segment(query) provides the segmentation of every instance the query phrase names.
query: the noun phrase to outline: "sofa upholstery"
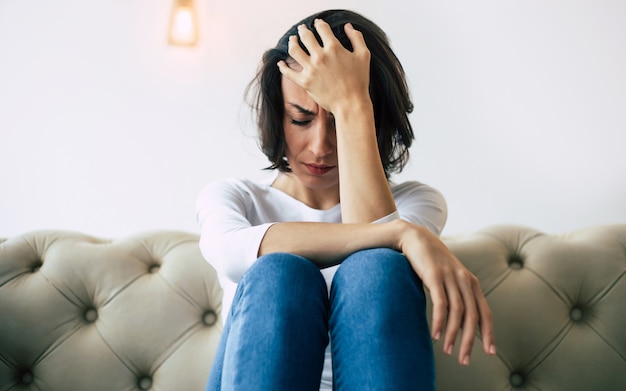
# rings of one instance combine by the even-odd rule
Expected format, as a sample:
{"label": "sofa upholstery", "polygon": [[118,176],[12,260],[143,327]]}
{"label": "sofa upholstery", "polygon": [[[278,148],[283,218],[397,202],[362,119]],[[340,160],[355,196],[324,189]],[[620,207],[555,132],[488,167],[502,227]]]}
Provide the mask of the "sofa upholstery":
{"label": "sofa upholstery", "polygon": [[493,312],[495,334],[498,353],[496,359],[483,354],[478,339],[474,345],[471,365],[467,367],[455,366],[456,358],[436,353],[439,389],[444,390],[595,390],[626,390],[626,224],[590,228],[559,235],[548,235],[531,229],[516,227],[495,227],[475,233],[446,238],[446,243],[455,254],[478,278]]}
{"label": "sofa upholstery", "polygon": [[[221,290],[214,270],[203,260],[194,234],[168,231],[149,232],[118,240],[102,239],[67,231],[37,231],[9,239],[0,239],[0,390],[90,391],[133,390],[175,391],[202,390],[209,372],[221,330]],[[444,241],[479,279],[494,313],[494,324],[498,353],[495,358],[482,354],[478,334],[470,367],[459,367],[455,358],[442,354],[440,345],[435,346],[438,390],[626,390],[626,224],[589,228],[565,234],[550,235],[519,226],[498,226],[467,234],[444,237]]]}
{"label": "sofa upholstery", "polygon": [[118,240],[104,240],[72,232],[46,231],[26,234],[0,243],[0,390],[85,391],[149,390],[203,390],[220,334],[221,291],[215,271],[200,257],[197,236],[178,232],[153,232]]}

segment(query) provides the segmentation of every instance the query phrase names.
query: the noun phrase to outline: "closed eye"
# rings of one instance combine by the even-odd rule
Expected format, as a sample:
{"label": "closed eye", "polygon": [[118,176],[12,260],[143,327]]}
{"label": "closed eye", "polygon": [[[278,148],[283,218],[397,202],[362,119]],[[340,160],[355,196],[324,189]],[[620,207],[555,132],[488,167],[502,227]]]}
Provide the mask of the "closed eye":
{"label": "closed eye", "polygon": [[293,119],[291,119],[291,124],[298,126],[305,126],[311,123],[313,121],[309,120],[300,121]]}

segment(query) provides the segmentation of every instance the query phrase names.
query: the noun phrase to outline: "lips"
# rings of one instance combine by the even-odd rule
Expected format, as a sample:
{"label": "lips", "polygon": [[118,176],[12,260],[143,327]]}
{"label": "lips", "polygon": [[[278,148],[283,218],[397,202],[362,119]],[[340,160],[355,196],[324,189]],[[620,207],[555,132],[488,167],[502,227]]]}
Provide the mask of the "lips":
{"label": "lips", "polygon": [[334,166],[327,165],[321,164],[310,164],[304,163],[305,166],[310,173],[314,175],[324,175],[336,167]]}

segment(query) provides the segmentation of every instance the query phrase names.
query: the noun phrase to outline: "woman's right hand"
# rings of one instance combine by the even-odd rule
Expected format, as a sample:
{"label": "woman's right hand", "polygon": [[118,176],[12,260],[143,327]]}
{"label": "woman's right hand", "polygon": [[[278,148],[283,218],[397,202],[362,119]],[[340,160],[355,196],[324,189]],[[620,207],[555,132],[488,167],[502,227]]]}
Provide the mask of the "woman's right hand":
{"label": "woman's right hand", "polygon": [[387,179],[379,151],[374,109],[369,90],[371,53],[366,44],[363,34],[348,23],[342,27],[352,46],[352,51],[345,48],[335,35],[329,24],[318,18],[313,24],[323,43],[318,42],[313,32],[304,25],[298,27],[299,38],[309,54],[299,46],[297,35],[289,38],[289,54],[299,66],[283,61],[278,62],[279,69],[283,76],[305,91],[315,103],[331,115],[336,137],[336,152],[340,183],[339,188],[341,203],[342,219],[343,223],[368,223],[382,218],[394,212],[396,207]]}
{"label": "woman's right hand", "polygon": [[490,355],[495,355],[496,351],[493,332],[492,313],[480,287],[479,281],[452,253],[439,238],[423,227],[400,220],[396,222],[403,225],[398,241],[397,247],[407,258],[429,292],[433,305],[433,311],[431,331],[433,339],[438,340],[444,334],[443,349],[445,353],[452,355],[457,334],[461,333],[459,353],[459,362],[463,365],[469,365],[470,357],[476,330],[480,327],[484,352]]}
{"label": "woman's right hand", "polygon": [[288,66],[285,61],[278,62],[279,69],[282,74],[300,87],[304,88],[315,101],[326,110],[332,113],[336,113],[344,109],[350,109],[354,107],[355,103],[363,100],[371,104],[369,93],[370,52],[364,40],[362,33],[348,23],[343,28],[353,47],[353,51],[344,48],[334,34],[328,23],[320,19],[315,19],[314,24],[323,44],[319,44],[313,33],[304,24],[298,27],[299,40],[308,49],[309,55],[298,45],[298,36],[291,36],[289,40],[289,54],[300,66],[301,70],[296,70]]}

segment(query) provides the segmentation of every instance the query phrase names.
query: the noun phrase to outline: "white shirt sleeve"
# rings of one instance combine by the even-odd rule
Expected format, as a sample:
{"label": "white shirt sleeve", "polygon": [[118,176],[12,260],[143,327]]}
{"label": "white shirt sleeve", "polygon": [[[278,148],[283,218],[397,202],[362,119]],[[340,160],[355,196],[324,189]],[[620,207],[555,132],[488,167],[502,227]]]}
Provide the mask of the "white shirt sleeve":
{"label": "white shirt sleeve", "polygon": [[372,224],[379,224],[393,221],[400,218],[399,212],[396,210],[390,214],[372,222]]}
{"label": "white shirt sleeve", "polygon": [[221,274],[236,283],[256,260],[261,242],[266,232],[273,223],[268,223],[253,226],[246,216],[251,207],[250,198],[245,188],[237,185],[235,181],[225,180],[211,183],[204,188],[198,197],[196,205],[196,218],[201,228],[199,245],[204,258]]}
{"label": "white shirt sleeve", "polygon": [[438,190],[419,182],[412,181],[393,186],[393,192],[399,218],[425,227],[435,235],[440,236],[447,220],[447,205],[444,197]]}
{"label": "white shirt sleeve", "polygon": [[[196,218],[201,227],[200,248],[204,257],[220,274],[236,284],[241,277],[256,261],[262,240],[275,218],[263,218],[258,221],[258,214],[263,210],[276,209],[275,200],[263,200],[254,192],[263,191],[245,184],[241,181],[232,179],[213,182],[205,187],[198,197],[196,205]],[[405,182],[401,184],[392,184],[392,190],[397,207],[397,211],[372,223],[382,223],[401,218],[410,222],[424,226],[436,235],[440,235],[447,219],[447,210],[445,200],[437,190],[418,182]]]}

